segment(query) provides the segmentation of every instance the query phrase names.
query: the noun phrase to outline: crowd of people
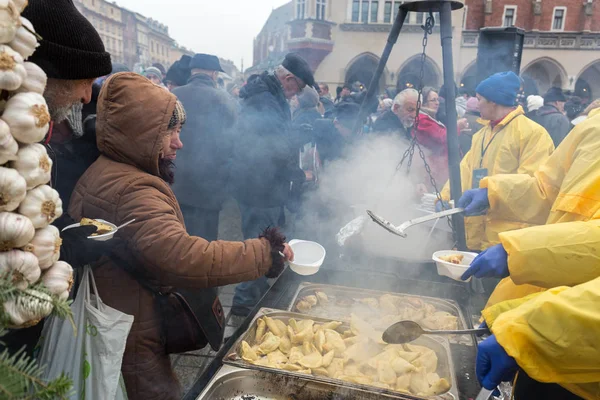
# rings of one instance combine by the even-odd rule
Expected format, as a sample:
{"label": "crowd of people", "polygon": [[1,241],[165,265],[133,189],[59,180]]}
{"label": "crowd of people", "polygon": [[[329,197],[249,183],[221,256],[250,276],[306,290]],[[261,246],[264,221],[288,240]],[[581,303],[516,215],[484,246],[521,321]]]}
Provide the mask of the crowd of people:
{"label": "crowd of people", "polygon": [[[427,87],[385,93],[369,104],[364,83],[354,82],[338,87],[334,98],[327,83],[316,83],[308,62],[291,52],[274,70],[251,76],[244,82],[219,85],[220,61],[209,53],[183,57],[166,72],[150,66],[141,74],[130,72],[125,65],[112,64],[97,32],[69,0],[31,0],[24,13],[43,39],[31,59],[49,75],[45,94],[54,125],[44,142],[55,160],[52,181],[68,212],[55,223],[59,229],[84,217],[105,219],[118,224],[135,219],[111,242],[86,241],[90,226],[65,231],[61,256],[76,268],[92,263],[100,297],[109,305],[135,317],[121,368],[130,399],[179,399],[180,395],[162,330],[166,315],[155,306],[155,294],[149,287],[168,293],[171,287],[195,292],[197,305],[216,320],[197,347],[223,340],[222,311],[215,288],[237,282],[232,313],[243,317],[249,314],[269,288],[269,279],[277,277],[294,254],[285,241],[287,209],[301,214],[303,200],[319,182],[319,172],[343,156],[346,149],[377,135],[394,135],[423,147],[434,181],[443,186],[439,208],[449,207],[446,89]],[[584,104],[553,87],[542,96],[524,93],[525,80],[510,71],[491,75],[471,92],[461,89],[455,102],[461,155],[460,173],[465,194],[458,204],[466,208],[467,246],[480,254],[465,276],[502,278],[482,315],[494,334],[480,345],[477,370],[481,383],[490,390],[519,371],[516,399],[531,399],[531,393],[549,393],[542,398],[597,398],[600,379],[597,366],[599,328],[597,306],[600,293],[600,176],[599,103]],[[238,201],[244,242],[219,241],[219,215],[228,197]],[[43,324],[10,333],[2,339],[9,349],[35,346]],[[428,176],[411,177],[419,194],[436,190]],[[370,109],[366,121],[356,119],[362,104]],[[60,22],[67,18],[70,28]]]}

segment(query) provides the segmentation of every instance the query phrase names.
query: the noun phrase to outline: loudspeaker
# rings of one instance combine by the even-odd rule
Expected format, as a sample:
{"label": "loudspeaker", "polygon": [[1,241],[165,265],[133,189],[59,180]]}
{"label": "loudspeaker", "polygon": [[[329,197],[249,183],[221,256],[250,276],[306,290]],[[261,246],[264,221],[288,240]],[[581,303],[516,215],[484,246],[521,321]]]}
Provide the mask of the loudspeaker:
{"label": "loudspeaker", "polygon": [[520,70],[524,38],[525,34],[524,30],[514,27],[507,27],[505,28],[481,28],[479,37],[477,59],[477,84],[488,77],[498,72],[512,71],[519,76]]}

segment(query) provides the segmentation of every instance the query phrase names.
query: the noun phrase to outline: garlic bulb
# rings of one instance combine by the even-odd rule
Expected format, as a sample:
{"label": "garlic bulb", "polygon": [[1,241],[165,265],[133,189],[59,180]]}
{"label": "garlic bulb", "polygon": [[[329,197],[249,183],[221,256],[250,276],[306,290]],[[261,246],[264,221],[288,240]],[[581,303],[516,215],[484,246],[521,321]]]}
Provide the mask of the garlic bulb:
{"label": "garlic bulb", "polygon": [[28,93],[18,93],[8,100],[2,118],[9,126],[11,133],[17,141],[26,144],[39,142],[43,139],[47,132],[49,127],[50,117],[46,103],[42,95],[30,92]]}
{"label": "garlic bulb", "polygon": [[[20,12],[17,6],[10,0],[0,0],[0,43],[7,43],[13,40],[21,22],[20,19]],[[17,3],[22,4],[24,0],[18,0]]]}
{"label": "garlic bulb", "polygon": [[13,91],[19,88],[22,84],[27,75],[23,62],[23,57],[8,46],[6,45],[0,45],[0,89],[4,89],[9,91]]}
{"label": "garlic bulb", "polygon": [[67,263],[62,261],[58,261],[49,268],[42,276],[42,282],[51,294],[61,295],[65,291],[69,291],[73,283],[73,268]]}
{"label": "garlic bulb", "polygon": [[26,195],[26,181],[15,169],[0,167],[0,211],[14,211],[24,199]]}
{"label": "garlic bulb", "polygon": [[33,239],[35,232],[32,222],[25,216],[9,212],[0,212],[0,251],[7,251],[16,248],[23,247]]}
{"label": "garlic bulb", "polygon": [[47,153],[46,149],[43,145],[36,143],[28,145],[26,145],[20,148],[17,153],[17,159],[9,164],[11,167],[18,171],[25,180],[27,184],[27,189],[32,189],[37,186],[45,184],[49,182],[51,178],[51,172],[53,163]]}
{"label": "garlic bulb", "polygon": [[37,258],[31,253],[18,250],[13,250],[0,253],[0,276],[5,276],[12,272],[13,276],[12,281],[15,287],[22,290],[26,289],[30,285],[35,283],[40,277],[41,271],[39,267]]}
{"label": "garlic bulb", "polygon": [[44,228],[61,216],[63,212],[62,207],[62,202],[57,191],[46,185],[43,185],[30,190],[27,194],[25,198],[18,208],[19,213],[29,218],[36,229]]}
{"label": "garlic bulb", "polygon": [[43,70],[39,66],[34,63],[30,62],[25,62],[24,67],[27,73],[27,77],[24,79],[22,84],[20,88],[16,90],[17,93],[24,92],[34,92],[43,95],[46,87],[47,81],[47,76]]}
{"label": "garlic bulb", "polygon": [[34,28],[30,21],[25,18],[20,17],[21,25],[17,30],[14,39],[8,44],[12,49],[16,51],[25,59],[31,56],[39,45],[35,36],[32,32],[35,32]]}
{"label": "garlic bulb", "polygon": [[59,229],[52,225],[47,226],[47,227],[37,230],[32,241],[22,248],[24,250],[33,253],[37,258],[39,263],[39,267],[44,270],[50,267],[59,260],[60,252],[60,247],[62,244]]}
{"label": "garlic bulb", "polygon": [[65,291],[61,293],[58,295],[58,299],[62,301],[68,299],[70,292],[70,290],[65,290]]}
{"label": "garlic bulb", "polygon": [[12,0],[18,12],[18,13],[22,13],[28,4],[28,0]]}
{"label": "garlic bulb", "polygon": [[12,327],[24,327],[23,325],[31,326],[47,316],[52,312],[53,307],[52,302],[52,298],[48,295],[42,292],[30,289],[27,289],[24,294],[19,295],[16,299],[4,302],[4,310],[9,316],[13,325]]}
{"label": "garlic bulb", "polygon": [[17,143],[11,134],[8,126],[5,122],[0,119],[0,165],[7,163],[9,161],[16,160],[17,158],[18,145]]}

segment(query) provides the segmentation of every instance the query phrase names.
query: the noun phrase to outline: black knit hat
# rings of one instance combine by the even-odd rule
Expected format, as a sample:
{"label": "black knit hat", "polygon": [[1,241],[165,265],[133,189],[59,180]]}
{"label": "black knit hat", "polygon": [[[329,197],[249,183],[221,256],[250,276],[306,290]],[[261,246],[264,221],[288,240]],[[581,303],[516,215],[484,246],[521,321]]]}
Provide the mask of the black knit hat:
{"label": "black knit hat", "polygon": [[75,7],[72,0],[30,0],[22,15],[32,23],[37,33],[43,38],[35,52],[28,60],[36,64],[42,68],[49,78],[73,80],[82,79],[91,79],[110,74],[112,69],[110,54],[106,52],[100,36],[90,22]]}

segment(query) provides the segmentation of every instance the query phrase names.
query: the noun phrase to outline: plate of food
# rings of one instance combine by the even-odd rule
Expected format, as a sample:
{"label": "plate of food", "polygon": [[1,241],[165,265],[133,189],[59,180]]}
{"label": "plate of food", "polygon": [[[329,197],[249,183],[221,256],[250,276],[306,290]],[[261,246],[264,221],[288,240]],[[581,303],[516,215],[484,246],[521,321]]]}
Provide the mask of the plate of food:
{"label": "plate of food", "polygon": [[118,229],[134,221],[134,220],[128,222],[124,224],[119,227],[112,223],[99,218],[95,219],[83,217],[79,223],[69,225],[62,229],[62,231],[81,226],[92,225],[97,227],[97,231],[90,236],[88,236],[88,239],[99,241],[105,241],[109,240],[113,238]]}
{"label": "plate of food", "polygon": [[[475,258],[478,254],[476,253],[451,250],[444,250],[442,251],[438,251],[433,254],[432,259],[436,262],[438,274],[458,281],[462,281],[461,278],[462,274],[468,269]],[[467,282],[471,279],[470,277]]]}

